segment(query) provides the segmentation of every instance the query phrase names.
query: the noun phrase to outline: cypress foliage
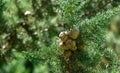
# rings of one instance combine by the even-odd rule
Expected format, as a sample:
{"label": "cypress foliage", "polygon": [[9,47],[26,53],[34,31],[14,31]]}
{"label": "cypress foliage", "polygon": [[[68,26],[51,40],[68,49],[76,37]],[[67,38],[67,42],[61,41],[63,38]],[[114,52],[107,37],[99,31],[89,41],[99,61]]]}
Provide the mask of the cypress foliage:
{"label": "cypress foliage", "polygon": [[119,25],[120,25],[119,20],[120,7],[119,5],[120,1],[118,0],[63,0],[9,0],[0,0],[0,56],[0,73],[118,73],[120,72],[119,68],[120,60],[119,52],[120,54],[119,47],[119,35],[120,37],[119,30],[120,30]]}
{"label": "cypress foliage", "polygon": [[[80,10],[81,10],[82,7],[84,8],[86,4],[87,4],[89,8],[90,5],[89,2],[90,4],[89,0],[84,2],[81,5],[81,6],[76,6],[76,3],[78,3],[71,0],[70,1],[70,3],[68,0],[68,3],[63,2],[61,7],[63,12],[62,14],[65,21],[65,22],[69,23],[66,25],[70,27],[67,27],[67,30],[71,28],[77,28],[79,25],[80,36],[76,41],[78,42],[77,46],[84,46],[84,51],[78,50],[74,51],[72,56],[69,57],[69,58],[73,65],[72,66],[73,69],[71,71],[71,68],[66,68],[66,72],[67,71],[70,73],[81,73],[79,72],[86,73],[98,73],[105,72],[103,73],[109,72],[110,69],[113,69],[112,71],[114,72],[114,66],[117,66],[118,68],[118,65],[113,65],[112,63],[115,59],[117,60],[117,57],[112,58],[113,60],[110,59],[110,53],[108,52],[107,54],[108,49],[106,45],[106,32],[107,28],[109,25],[111,21],[111,18],[116,15],[119,14],[119,6],[115,8],[109,9],[107,11],[101,12],[100,11],[96,13],[95,11],[94,13],[96,14],[93,18],[93,14],[92,15],[88,14],[89,15],[88,18],[84,19],[83,20],[81,16],[83,15]],[[103,63],[102,65],[103,60],[107,61],[108,62],[109,60],[109,63],[107,63],[109,67],[107,67],[108,69],[103,70],[102,67]],[[115,56],[115,53],[114,52],[110,52],[112,53],[111,56],[114,54]],[[88,9],[87,12],[92,11]],[[69,9],[71,9],[71,12],[69,12]],[[119,63],[118,61],[116,62],[117,64]],[[90,19],[89,16],[92,16]],[[71,66],[71,62],[70,65],[68,66]],[[84,11],[84,10],[88,8],[82,10]],[[103,8],[102,8],[103,10],[105,9]],[[73,13],[73,14],[71,13],[72,11]],[[85,15],[86,17],[88,16],[86,15]],[[70,63],[65,63],[68,64]],[[86,3],[88,2],[88,4]],[[78,7],[78,11],[77,9]],[[108,55],[109,57],[107,57]],[[66,60],[65,58],[64,60]]]}

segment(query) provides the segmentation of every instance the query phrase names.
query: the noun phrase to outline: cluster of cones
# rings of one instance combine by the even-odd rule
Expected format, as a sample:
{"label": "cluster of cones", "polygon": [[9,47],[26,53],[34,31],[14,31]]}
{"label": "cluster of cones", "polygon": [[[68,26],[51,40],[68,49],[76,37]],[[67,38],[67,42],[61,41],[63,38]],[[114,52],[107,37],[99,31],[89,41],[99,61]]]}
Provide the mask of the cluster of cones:
{"label": "cluster of cones", "polygon": [[68,31],[62,31],[59,35],[60,40],[60,44],[59,44],[61,49],[64,51],[64,55],[67,59],[68,58],[72,55],[72,51],[76,51],[77,50],[76,41],[75,41],[78,37],[80,32],[78,31],[80,30],[71,29]]}

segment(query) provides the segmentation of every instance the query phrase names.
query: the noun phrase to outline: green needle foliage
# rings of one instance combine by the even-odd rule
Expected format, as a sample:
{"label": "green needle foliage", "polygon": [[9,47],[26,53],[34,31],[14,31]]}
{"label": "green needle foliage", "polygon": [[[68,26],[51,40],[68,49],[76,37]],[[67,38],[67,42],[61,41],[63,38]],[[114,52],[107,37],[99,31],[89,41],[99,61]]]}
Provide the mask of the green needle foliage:
{"label": "green needle foliage", "polygon": [[[120,1],[118,0],[0,0],[0,73],[119,73],[120,71],[120,53],[119,49],[120,43],[119,45],[120,37],[119,29],[120,30],[119,26],[120,26],[119,20],[120,14],[120,5],[119,7]],[[78,29],[76,30],[80,32],[78,37],[77,39],[73,39],[69,36],[68,38],[75,42],[77,47],[77,50],[71,52],[70,57],[66,58],[65,53],[60,48],[59,42],[60,43],[61,42],[58,36],[60,32],[65,31],[70,31],[70,29]],[[79,50],[78,48],[79,46],[80,48]]]}
{"label": "green needle foliage", "polygon": [[[83,3],[78,6],[77,5],[78,2],[76,2],[72,0],[71,0],[67,2],[69,3],[63,2],[62,3],[61,8],[63,20],[65,20],[66,23],[68,23],[67,26],[70,26],[66,28],[69,29],[73,27],[73,26],[78,27],[79,27],[81,37],[77,40],[75,40],[79,42],[82,41],[82,45],[86,46],[85,47],[84,50],[85,48],[84,52],[75,52],[77,53],[77,57],[75,54],[75,56],[73,55],[71,59],[74,63],[72,64],[74,65],[73,68],[72,73],[105,73],[114,72],[114,70],[117,69],[115,72],[119,72],[118,68],[114,68],[117,67],[119,67],[119,62],[117,58],[118,55],[111,49],[110,48],[108,52],[108,46],[106,46],[106,31],[111,21],[111,18],[116,15],[119,14],[120,8],[119,6],[115,8],[114,7],[109,9],[106,12],[104,8],[101,9],[104,9],[97,12],[94,12],[93,15],[90,11],[95,8],[87,8],[85,7],[90,7],[91,3],[93,3],[89,1],[91,0],[87,0],[83,2]],[[82,12],[85,13],[82,11],[86,11],[86,9],[88,13],[90,12],[91,14],[85,15],[86,17],[86,19],[83,18],[82,16],[83,16]],[[107,61],[109,61],[106,66],[101,63],[103,62],[103,58],[107,59]],[[105,70],[104,67],[102,69],[102,65],[105,66]],[[99,9],[99,6],[95,7],[97,8],[98,7]],[[70,12],[69,10],[70,8]],[[97,9],[95,10],[97,11]],[[111,52],[109,51],[111,50]],[[110,57],[111,55],[111,59]],[[80,44],[81,46],[81,43]],[[113,56],[115,57],[112,57]]]}

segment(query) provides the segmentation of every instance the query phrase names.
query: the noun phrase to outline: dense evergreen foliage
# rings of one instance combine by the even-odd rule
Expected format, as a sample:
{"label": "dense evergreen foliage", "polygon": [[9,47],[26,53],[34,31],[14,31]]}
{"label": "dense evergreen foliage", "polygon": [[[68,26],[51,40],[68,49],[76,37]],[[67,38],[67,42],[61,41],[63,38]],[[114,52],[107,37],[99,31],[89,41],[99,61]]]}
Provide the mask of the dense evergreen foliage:
{"label": "dense evergreen foliage", "polygon": [[120,16],[120,5],[119,7],[120,1],[118,0],[0,0],[0,73],[119,73],[120,71]]}

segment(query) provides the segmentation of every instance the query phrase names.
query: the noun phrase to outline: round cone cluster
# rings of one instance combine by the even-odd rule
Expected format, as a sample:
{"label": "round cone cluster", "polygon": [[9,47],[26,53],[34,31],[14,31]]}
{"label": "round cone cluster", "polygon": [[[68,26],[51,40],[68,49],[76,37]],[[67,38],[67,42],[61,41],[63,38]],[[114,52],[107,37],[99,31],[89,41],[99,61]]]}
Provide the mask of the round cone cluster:
{"label": "round cone cluster", "polygon": [[60,48],[64,51],[64,55],[67,59],[68,58],[72,55],[72,51],[73,51],[77,50],[76,41],[74,41],[78,38],[79,34],[79,31],[74,29],[70,29],[69,31],[62,31],[59,35],[60,40],[61,40],[59,44]]}

